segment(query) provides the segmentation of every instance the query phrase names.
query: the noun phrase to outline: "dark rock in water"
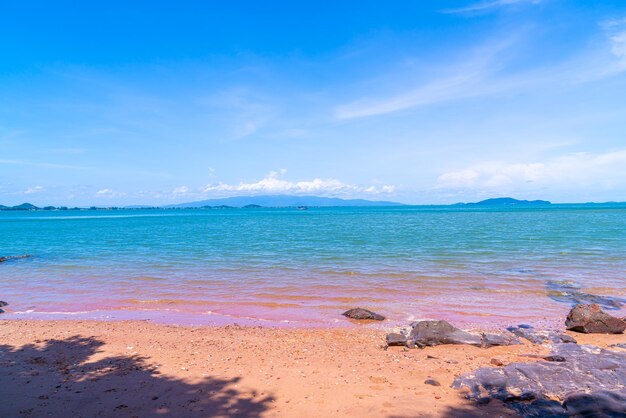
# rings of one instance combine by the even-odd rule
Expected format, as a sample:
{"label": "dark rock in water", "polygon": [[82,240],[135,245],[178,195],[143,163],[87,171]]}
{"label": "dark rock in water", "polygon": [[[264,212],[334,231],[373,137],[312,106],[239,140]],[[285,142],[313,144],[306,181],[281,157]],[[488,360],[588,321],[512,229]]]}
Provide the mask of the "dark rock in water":
{"label": "dark rock in water", "polygon": [[577,343],[575,339],[568,335],[552,331],[538,331],[531,327],[524,327],[520,326],[514,327],[512,326],[507,328],[508,331],[519,337],[527,340],[534,344],[542,344],[547,342],[558,343]]}
{"label": "dark rock in water", "polygon": [[21,255],[17,256],[8,256],[0,257],[0,263],[6,262],[7,261],[19,259],[29,258],[32,256],[28,255]]}
{"label": "dark rock in water", "polygon": [[484,347],[501,346],[518,345],[522,344],[521,340],[511,335],[499,334],[482,334],[482,346]]}
{"label": "dark rock in water", "polygon": [[626,417],[626,353],[602,349],[592,346],[583,346],[572,344],[556,344],[550,356],[555,359],[564,359],[564,361],[512,363],[502,368],[483,368],[459,377],[453,383],[452,388],[465,388],[469,391],[468,398],[484,403],[486,399],[498,399],[524,417],[569,417],[573,416],[590,417]]}
{"label": "dark rock in water", "polygon": [[409,337],[409,339],[414,341],[418,346],[433,346],[445,344],[465,344],[479,346],[483,345],[481,336],[464,331],[457,328],[445,321],[437,320],[431,321],[422,321],[415,323]]}
{"label": "dark rock in water", "polygon": [[5,313],[5,311],[1,309],[0,310],[0,314]]}
{"label": "dark rock in water", "polygon": [[612,316],[604,312],[598,304],[591,304],[589,305],[576,305],[570,312],[567,317],[565,324],[568,330],[585,333],[595,333],[618,334],[623,333],[626,328],[626,323],[620,319]]}
{"label": "dark rock in water", "polygon": [[366,309],[360,308],[355,308],[347,311],[341,314],[349,318],[359,320],[372,320],[381,321],[385,319],[385,317],[379,314],[373,312]]}
{"label": "dark rock in water", "polygon": [[4,301],[1,301],[0,299],[0,307],[3,307],[8,305],[8,303]]}
{"label": "dark rock in water", "polygon": [[386,336],[386,341],[388,346],[407,346],[407,338],[405,335],[398,333],[391,333]]}
{"label": "dark rock in water", "polygon": [[614,344],[610,345],[610,347],[614,347],[619,348],[626,349],[626,343],[616,343],[618,344]]}
{"label": "dark rock in water", "polygon": [[426,379],[424,382],[425,384],[433,386],[441,386],[441,385],[437,380],[433,379]]}
{"label": "dark rock in water", "polygon": [[548,281],[546,285],[548,296],[555,301],[571,305],[572,307],[579,304],[597,304],[608,310],[617,310],[626,304],[626,299],[616,297],[600,296],[587,293],[580,290],[580,286],[577,285],[568,281]]}

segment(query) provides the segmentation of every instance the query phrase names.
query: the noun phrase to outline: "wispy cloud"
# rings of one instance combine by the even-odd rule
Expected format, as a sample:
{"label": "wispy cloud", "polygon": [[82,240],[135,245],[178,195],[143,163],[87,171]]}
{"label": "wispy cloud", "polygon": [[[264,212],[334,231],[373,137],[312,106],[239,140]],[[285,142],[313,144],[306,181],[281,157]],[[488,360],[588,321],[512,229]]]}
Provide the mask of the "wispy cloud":
{"label": "wispy cloud", "polygon": [[499,94],[521,92],[526,93],[539,89],[578,85],[595,81],[620,74],[626,71],[626,19],[618,19],[605,24],[603,41],[569,59],[558,64],[519,72],[511,72],[507,66],[507,58],[517,44],[517,38],[511,35],[497,42],[489,42],[475,50],[469,59],[440,65],[442,74],[453,72],[447,76],[424,81],[416,87],[408,87],[416,81],[408,80],[398,80],[403,83],[402,93],[381,94],[377,97],[368,97],[355,100],[334,107],[333,114],[336,120],[347,120],[389,114],[408,109],[474,98],[494,96]]}
{"label": "wispy cloud", "polygon": [[109,188],[105,188],[100,190],[99,190],[95,193],[96,197],[112,198],[116,198],[123,197],[127,196],[127,193],[123,192],[118,192],[113,190]]}
{"label": "wispy cloud", "polygon": [[559,156],[544,162],[530,162],[518,163],[496,162],[484,163],[461,169],[443,173],[438,177],[436,188],[443,189],[494,189],[528,184],[535,189],[542,186],[557,185],[562,188],[589,186],[594,185],[605,188],[610,188],[617,184],[623,184],[626,180],[626,149],[599,154],[581,152]]}
{"label": "wispy cloud", "polygon": [[523,4],[538,4],[543,0],[493,0],[491,1],[485,1],[471,4],[467,6],[459,8],[445,10],[442,12],[447,13],[455,14],[458,13],[463,13],[482,12],[497,9],[502,7]]}
{"label": "wispy cloud", "polygon": [[82,170],[89,169],[89,167],[72,165],[62,164],[43,162],[37,162],[20,160],[4,159],[0,159],[0,164],[18,165],[27,166],[39,167],[44,168],[72,169]]}
{"label": "wispy cloud", "polygon": [[277,193],[337,195],[350,194],[384,194],[395,192],[395,187],[391,185],[375,186],[364,186],[348,184],[336,179],[330,178],[325,179],[317,178],[311,180],[297,181],[290,181],[283,178],[287,170],[271,171],[262,179],[256,182],[248,183],[242,182],[238,184],[230,184],[224,183],[210,184],[201,189],[205,193],[238,193],[271,194]]}
{"label": "wispy cloud", "polygon": [[40,186],[33,186],[35,187],[30,187],[26,189],[23,193],[26,194],[32,194],[39,193],[45,190],[44,187]]}

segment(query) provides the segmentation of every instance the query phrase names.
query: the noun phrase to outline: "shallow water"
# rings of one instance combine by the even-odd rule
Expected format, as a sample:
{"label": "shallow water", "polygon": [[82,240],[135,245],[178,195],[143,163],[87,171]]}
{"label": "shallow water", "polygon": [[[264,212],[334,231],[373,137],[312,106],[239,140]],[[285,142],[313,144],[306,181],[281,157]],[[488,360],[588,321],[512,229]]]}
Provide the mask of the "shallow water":
{"label": "shallow water", "polygon": [[301,326],[347,325],[340,312],[356,305],[371,308],[400,323],[419,318],[440,318],[466,324],[491,325],[560,321],[570,308],[567,302],[551,296],[549,283],[562,280],[597,294],[626,298],[626,206],[554,205],[548,208],[486,209],[455,207],[316,208],[303,211],[288,209],[125,210],[109,211],[0,212],[0,255],[33,254],[32,258],[7,262],[0,265],[0,299],[10,303],[4,318],[37,318],[60,317],[117,319],[148,318],[163,322],[200,324],[243,323]]}

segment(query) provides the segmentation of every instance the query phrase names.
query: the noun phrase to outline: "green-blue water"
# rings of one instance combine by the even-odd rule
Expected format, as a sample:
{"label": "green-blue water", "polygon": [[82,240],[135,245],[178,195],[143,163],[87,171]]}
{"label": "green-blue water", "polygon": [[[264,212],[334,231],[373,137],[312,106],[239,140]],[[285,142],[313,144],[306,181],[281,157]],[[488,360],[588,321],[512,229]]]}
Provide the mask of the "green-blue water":
{"label": "green-blue water", "polygon": [[303,325],[343,324],[340,311],[357,305],[372,308],[399,322],[422,317],[434,317],[469,323],[539,322],[563,316],[570,306],[549,296],[546,283],[565,280],[592,293],[626,298],[626,206],[554,205],[548,208],[482,209],[451,207],[319,208],[300,211],[293,209],[245,209],[0,212],[0,255],[32,254],[32,258],[0,263],[0,299],[9,302],[7,317],[67,317],[60,313],[74,313],[75,317],[116,318],[145,316],[168,322],[217,323],[236,322],[289,323]]}

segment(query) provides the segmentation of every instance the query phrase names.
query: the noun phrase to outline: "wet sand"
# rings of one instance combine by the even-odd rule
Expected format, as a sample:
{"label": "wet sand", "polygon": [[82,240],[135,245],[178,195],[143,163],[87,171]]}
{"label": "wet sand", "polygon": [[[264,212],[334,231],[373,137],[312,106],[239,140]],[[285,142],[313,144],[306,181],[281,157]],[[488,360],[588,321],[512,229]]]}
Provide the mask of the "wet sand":
{"label": "wet sand", "polygon": [[[494,400],[485,406],[477,406],[449,387],[455,377],[480,367],[490,367],[492,359],[497,358],[503,363],[538,360],[520,355],[548,353],[549,348],[530,344],[485,349],[468,346],[442,346],[411,350],[399,347],[384,348],[385,330],[368,328],[298,329],[229,326],[215,327],[188,327],[156,324],[145,321],[69,321],[0,320],[0,417],[67,417],[70,410],[72,417],[200,417],[226,416],[267,417],[310,417],[333,416],[401,417],[516,416],[513,412]],[[570,333],[581,343],[602,346],[626,342],[626,335],[586,335]],[[436,379],[442,385],[434,386],[423,383],[428,379]]]}

